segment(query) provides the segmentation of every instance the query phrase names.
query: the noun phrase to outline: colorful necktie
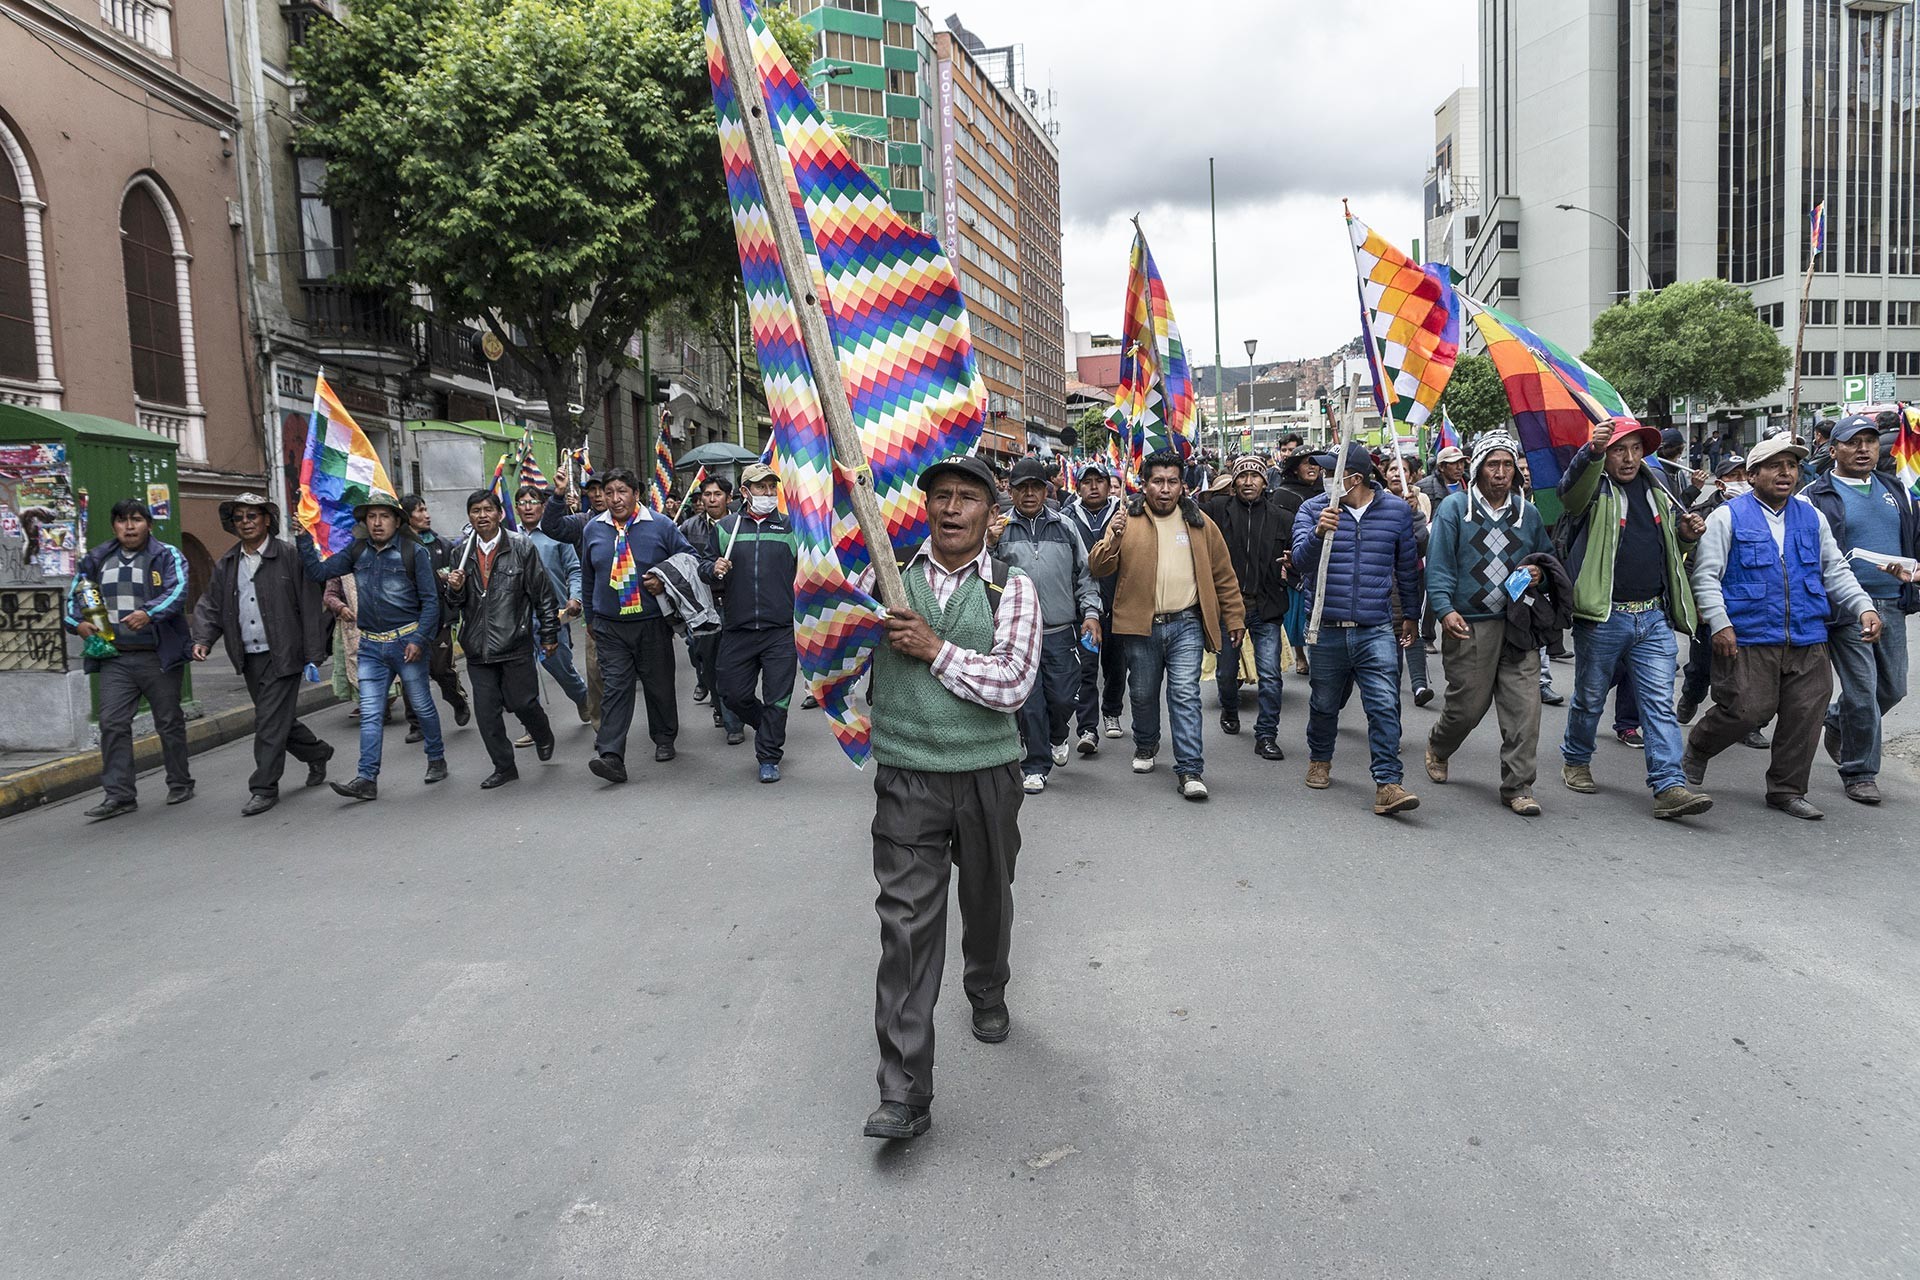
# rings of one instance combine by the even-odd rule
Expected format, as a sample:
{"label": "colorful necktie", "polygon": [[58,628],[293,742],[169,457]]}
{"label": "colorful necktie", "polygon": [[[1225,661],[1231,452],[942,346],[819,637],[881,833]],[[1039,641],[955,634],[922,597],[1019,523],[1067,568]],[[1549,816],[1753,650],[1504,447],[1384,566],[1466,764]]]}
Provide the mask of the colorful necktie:
{"label": "colorful necktie", "polygon": [[629,533],[635,521],[631,520],[616,533],[608,587],[618,596],[620,614],[624,616],[641,612],[644,606],[641,578],[630,546]]}

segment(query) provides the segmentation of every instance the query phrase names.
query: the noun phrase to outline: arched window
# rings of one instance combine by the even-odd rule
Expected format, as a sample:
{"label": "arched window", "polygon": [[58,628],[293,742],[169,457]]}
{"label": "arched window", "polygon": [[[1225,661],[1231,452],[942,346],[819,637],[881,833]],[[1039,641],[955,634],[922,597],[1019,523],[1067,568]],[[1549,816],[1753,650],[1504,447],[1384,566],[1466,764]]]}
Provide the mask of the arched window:
{"label": "arched window", "polygon": [[123,202],[121,229],[135,394],[139,400],[160,406],[186,407],[187,396],[180,288],[172,229],[152,187],[139,182],[129,189]]}
{"label": "arched window", "polygon": [[43,254],[42,205],[26,153],[4,119],[0,119],[0,402],[59,408],[61,390],[54,373],[50,302]]}

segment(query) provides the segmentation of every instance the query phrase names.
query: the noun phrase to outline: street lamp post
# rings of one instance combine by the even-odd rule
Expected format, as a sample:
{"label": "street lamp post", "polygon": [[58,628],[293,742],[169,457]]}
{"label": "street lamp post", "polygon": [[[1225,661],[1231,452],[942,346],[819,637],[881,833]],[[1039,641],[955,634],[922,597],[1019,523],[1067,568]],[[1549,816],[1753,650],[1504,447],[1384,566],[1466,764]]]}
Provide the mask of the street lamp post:
{"label": "street lamp post", "polygon": [[1258,339],[1246,339],[1244,345],[1249,363],[1247,433],[1251,437],[1253,425],[1254,397],[1254,370],[1253,361]]}
{"label": "street lamp post", "polygon": [[1569,203],[1559,203],[1554,206],[1557,210],[1584,212],[1607,223],[1615,229],[1641,267],[1646,288],[1650,290],[1653,286],[1650,269],[1645,258],[1624,227],[1617,221],[1607,215],[1586,207]]}

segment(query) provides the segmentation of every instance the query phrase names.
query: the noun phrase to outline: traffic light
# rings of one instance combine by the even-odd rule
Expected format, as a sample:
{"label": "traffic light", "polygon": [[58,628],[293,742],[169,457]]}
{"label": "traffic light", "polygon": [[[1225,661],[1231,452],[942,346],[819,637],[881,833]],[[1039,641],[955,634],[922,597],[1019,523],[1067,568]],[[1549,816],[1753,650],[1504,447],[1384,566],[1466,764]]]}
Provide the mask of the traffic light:
{"label": "traffic light", "polygon": [[666,376],[659,374],[651,374],[648,378],[648,403],[663,404],[670,400],[669,380]]}

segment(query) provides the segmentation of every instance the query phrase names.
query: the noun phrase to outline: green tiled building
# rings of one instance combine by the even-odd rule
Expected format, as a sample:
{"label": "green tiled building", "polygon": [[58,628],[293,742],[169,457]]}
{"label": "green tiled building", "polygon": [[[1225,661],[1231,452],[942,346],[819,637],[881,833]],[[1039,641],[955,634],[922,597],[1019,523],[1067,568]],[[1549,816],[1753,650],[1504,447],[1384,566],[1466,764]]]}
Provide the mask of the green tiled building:
{"label": "green tiled building", "polygon": [[795,10],[815,31],[812,90],[848,142],[856,159],[889,196],[895,209],[916,225],[926,226],[935,203],[933,80],[933,33],[927,13],[913,0],[789,0]]}

